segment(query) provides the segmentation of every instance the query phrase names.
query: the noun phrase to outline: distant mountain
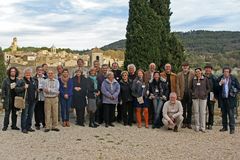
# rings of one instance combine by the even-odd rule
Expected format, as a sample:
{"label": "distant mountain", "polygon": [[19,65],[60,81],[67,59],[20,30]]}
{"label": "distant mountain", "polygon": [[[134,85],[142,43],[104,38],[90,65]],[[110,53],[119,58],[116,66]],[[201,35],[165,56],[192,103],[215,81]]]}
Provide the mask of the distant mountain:
{"label": "distant mountain", "polygon": [[[224,31],[203,31],[199,30],[201,31],[180,32],[175,32],[176,35],[183,44],[185,49],[188,53],[199,53],[203,54],[210,53],[218,53],[233,52],[240,51],[240,32]],[[101,49],[105,50],[112,49],[114,50],[125,49],[125,46],[126,40],[119,40],[119,41],[112,43],[101,48]]]}

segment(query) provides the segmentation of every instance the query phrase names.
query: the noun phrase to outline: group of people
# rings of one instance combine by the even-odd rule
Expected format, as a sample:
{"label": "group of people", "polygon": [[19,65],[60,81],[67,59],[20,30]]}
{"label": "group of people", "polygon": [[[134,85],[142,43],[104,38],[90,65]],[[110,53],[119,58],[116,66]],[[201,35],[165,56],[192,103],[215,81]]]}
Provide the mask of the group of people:
{"label": "group of people", "polygon": [[[2,130],[6,131],[8,127],[10,114],[11,114],[12,123],[11,128],[14,130],[20,130],[17,126],[17,114],[18,110],[13,103],[16,96],[22,96],[25,100],[25,106],[21,113],[21,132],[26,133],[35,131],[32,127],[32,120],[34,114],[35,122],[35,127],[38,131],[43,126],[44,132],[55,131],[59,131],[58,123],[61,118],[62,127],[70,127],[69,111],[74,107],[76,114],[76,125],[85,127],[85,114],[87,110],[89,117],[89,127],[95,128],[104,123],[106,127],[114,127],[114,121],[131,126],[136,122],[138,128],[142,128],[142,118],[144,119],[146,128],[149,128],[149,124],[152,124],[152,128],[159,128],[163,126],[170,130],[178,132],[180,128],[187,128],[192,129],[192,114],[194,118],[194,130],[204,132],[208,129],[211,130],[214,123],[214,106],[217,101],[222,113],[222,126],[221,132],[230,130],[230,134],[234,134],[235,128],[234,109],[236,106],[237,95],[240,90],[240,86],[238,80],[231,73],[231,68],[227,67],[223,67],[223,74],[219,77],[213,76],[213,69],[211,65],[205,65],[204,70],[199,67],[191,70],[188,63],[182,63],[182,71],[177,74],[173,73],[171,64],[165,64],[163,72],[157,71],[155,63],[150,63],[148,72],[141,69],[136,70],[135,64],[129,64],[126,71],[121,71],[118,66],[118,63],[114,62],[111,68],[106,64],[100,65],[99,61],[95,60],[93,66],[89,69],[85,67],[83,59],[78,59],[77,66],[72,72],[61,65],[57,66],[57,73],[47,67],[47,63],[37,67],[35,76],[32,76],[33,72],[31,68],[25,68],[21,77],[16,67],[10,67],[7,72],[7,76],[4,80],[2,86],[2,100],[5,111],[4,122]],[[206,112],[208,109],[208,119],[206,123]]]}

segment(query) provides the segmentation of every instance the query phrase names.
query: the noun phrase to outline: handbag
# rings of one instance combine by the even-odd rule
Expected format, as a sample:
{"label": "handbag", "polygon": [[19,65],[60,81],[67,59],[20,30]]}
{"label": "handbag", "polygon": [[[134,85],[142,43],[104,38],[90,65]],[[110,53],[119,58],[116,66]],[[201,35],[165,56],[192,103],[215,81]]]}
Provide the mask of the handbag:
{"label": "handbag", "polygon": [[14,100],[14,104],[15,108],[20,109],[25,109],[25,98],[27,93],[27,89],[25,89],[25,93],[24,97],[18,96],[16,96]]}

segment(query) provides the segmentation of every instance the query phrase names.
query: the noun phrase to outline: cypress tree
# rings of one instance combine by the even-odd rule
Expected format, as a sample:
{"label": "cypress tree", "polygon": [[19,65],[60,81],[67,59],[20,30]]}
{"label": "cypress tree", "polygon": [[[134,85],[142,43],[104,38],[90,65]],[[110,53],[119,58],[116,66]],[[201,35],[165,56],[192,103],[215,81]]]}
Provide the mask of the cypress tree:
{"label": "cypress tree", "polygon": [[160,18],[149,6],[148,2],[145,0],[130,0],[129,5],[129,17],[128,21],[126,37],[127,37],[126,46],[125,60],[124,64],[126,68],[126,66],[131,63],[135,64],[137,68],[141,68],[145,70],[148,69],[149,63],[153,62],[159,64],[161,58],[160,53],[162,52],[158,42],[161,42],[162,36],[162,23]]}

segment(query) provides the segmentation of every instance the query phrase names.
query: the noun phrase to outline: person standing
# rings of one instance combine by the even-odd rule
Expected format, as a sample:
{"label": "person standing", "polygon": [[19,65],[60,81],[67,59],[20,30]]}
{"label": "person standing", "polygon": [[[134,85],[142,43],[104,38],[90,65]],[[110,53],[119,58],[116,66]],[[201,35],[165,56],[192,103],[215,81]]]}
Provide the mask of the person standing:
{"label": "person standing", "polygon": [[196,132],[201,131],[204,133],[206,129],[206,112],[207,98],[211,88],[210,87],[209,81],[208,78],[204,77],[202,73],[202,69],[200,68],[196,68],[195,71],[195,76],[192,81],[190,85],[190,87],[192,95],[193,106],[194,112],[195,126],[195,130]]}
{"label": "person standing", "polygon": [[84,76],[81,70],[80,69],[75,71],[75,77],[73,77],[73,101],[72,106],[75,108],[76,112],[76,125],[78,125],[84,127],[85,109],[87,105],[86,96],[87,98],[88,83],[87,79]]}
{"label": "person standing", "polygon": [[69,111],[71,107],[72,103],[73,87],[73,83],[71,78],[70,78],[68,69],[63,69],[63,72],[61,78],[59,80],[60,89],[59,87],[60,94],[60,98],[61,110],[61,115],[62,119],[63,127],[70,127],[69,116]]}
{"label": "person standing", "polygon": [[[235,132],[235,127],[234,108],[237,106],[233,104],[236,102],[237,94],[238,94],[240,90],[240,86],[239,82],[236,77],[234,77],[231,73],[231,68],[229,67],[224,67],[223,70],[223,75],[219,77],[217,81],[218,83],[218,94],[219,92],[218,98],[219,104],[221,108],[222,116],[222,123],[223,127],[221,130],[220,128],[220,132],[228,131],[228,124],[230,129],[230,134],[234,134]],[[229,120],[229,125],[228,122],[228,118]]]}
{"label": "person standing", "polygon": [[118,103],[118,98],[120,91],[120,86],[118,82],[114,79],[114,75],[113,72],[109,71],[107,74],[107,79],[104,80],[101,87],[102,99],[103,97],[102,101],[104,109],[104,115],[105,127],[112,126],[110,127],[114,127],[113,123],[112,122],[111,118],[114,114],[114,111],[115,107]]}
{"label": "person standing", "polygon": [[153,76],[154,78],[152,82],[151,82],[149,86],[150,98],[153,102],[154,110],[154,118],[153,129],[156,128],[160,128],[162,125],[160,121],[161,121],[162,117],[162,107],[164,103],[167,99],[167,97],[169,94],[169,89],[166,80],[160,77],[160,73],[158,72],[154,72]]}
{"label": "person standing", "polygon": [[177,100],[177,94],[175,92],[171,92],[170,95],[169,101],[165,102],[163,108],[163,117],[162,121],[164,125],[165,126],[169,129],[167,130],[172,130],[172,128],[174,132],[178,132],[183,120],[183,115],[182,117],[183,112],[183,108],[181,102]]}
{"label": "person standing", "polygon": [[178,100],[180,100],[182,104],[183,108],[183,118],[184,116],[183,124],[182,128],[186,128],[192,129],[191,125],[192,117],[192,99],[191,95],[190,84],[195,75],[194,71],[190,70],[189,65],[187,62],[184,62],[182,65],[182,71],[177,74],[177,92]]}
{"label": "person standing", "polygon": [[124,71],[121,73],[122,77],[120,83],[120,102],[122,105],[122,117],[124,126],[128,125],[131,126],[132,126],[133,116],[133,109],[132,102],[133,100],[131,88],[132,84],[132,82],[128,77],[128,72],[126,71]]}
{"label": "person standing", "polygon": [[[110,70],[114,73],[114,77],[118,82],[119,83],[121,79],[121,73],[122,71],[120,70],[117,62],[113,62],[115,63],[112,63],[112,70]],[[115,120],[116,118],[117,122],[121,123],[122,119],[122,104],[121,106],[120,101],[117,105],[117,117],[115,118],[115,113],[112,118],[115,122]]]}
{"label": "person standing", "polygon": [[137,76],[133,82],[132,89],[132,94],[134,97],[134,101],[136,108],[136,116],[137,120],[138,128],[141,128],[142,126],[142,110],[143,110],[145,122],[145,127],[148,128],[149,126],[148,119],[149,121],[148,110],[148,91],[149,93],[148,89],[149,87],[148,83],[145,82],[144,77],[144,71],[141,69],[140,68],[137,72]]}
{"label": "person standing", "polygon": [[43,65],[42,63],[43,73],[46,78],[47,78],[48,74],[47,75],[48,71],[48,66],[45,62]]}
{"label": "person standing", "polygon": [[15,67],[10,67],[7,71],[7,77],[3,80],[2,87],[2,99],[3,107],[5,110],[4,120],[3,125],[2,131],[6,131],[8,127],[9,123],[9,118],[11,113],[12,126],[11,124],[12,131],[13,130],[20,130],[17,126],[17,116],[16,112],[19,110],[16,108],[15,109],[14,101],[16,94],[16,90],[15,90],[17,82],[18,83],[19,79],[17,78],[19,73],[17,68]]}
{"label": "person standing", "polygon": [[82,75],[85,76],[86,79],[88,76],[88,69],[84,66],[85,64],[84,60],[80,58],[77,60],[77,67],[73,70],[73,74],[72,77],[76,76],[74,74],[77,72],[75,71],[80,69],[82,71]]}
{"label": "person standing", "polygon": [[104,120],[104,114],[102,101],[102,97],[101,88],[103,81],[107,78],[107,74],[109,70],[109,68],[107,64],[103,64],[102,66],[102,70],[101,70],[100,74],[97,75],[98,87],[99,92],[100,90],[100,96],[97,97],[97,110],[95,114],[95,118],[98,124],[102,124]]}
{"label": "person standing", "polygon": [[101,73],[101,69],[99,60],[94,60],[93,65],[95,69],[96,67],[96,71],[97,75]]}
{"label": "person standing", "polygon": [[45,98],[44,108],[45,114],[45,119],[46,127],[44,131],[45,132],[49,132],[50,130],[58,132],[59,131],[61,131],[57,128],[58,122],[58,105],[59,87],[59,80],[55,79],[54,76],[54,72],[51,70],[49,70],[48,73],[48,78],[45,80],[43,89]]}
{"label": "person standing", "polygon": [[[21,118],[21,128],[22,132],[26,134],[29,132],[34,132],[35,130],[31,128],[32,124],[32,120],[34,112],[35,105],[37,100],[36,101],[37,90],[37,86],[38,88],[36,81],[31,77],[32,73],[32,69],[28,67],[23,70],[23,75],[24,75],[23,79],[19,81],[16,86],[16,91],[18,95],[24,97],[25,101],[25,107],[22,111]],[[26,98],[25,95],[25,91],[26,93]]]}
{"label": "person standing", "polygon": [[99,126],[95,122],[95,113],[97,109],[97,103],[96,105],[97,97],[100,96],[100,91],[98,89],[98,85],[96,68],[92,67],[89,71],[89,76],[87,80],[88,82],[87,95],[88,99],[88,103],[87,108],[89,115],[89,127],[95,128]]}
{"label": "person standing", "polygon": [[44,82],[46,78],[43,73],[43,68],[40,66],[39,65],[36,69],[37,74],[36,75],[34,78],[34,79],[36,82],[38,87],[37,92],[37,100],[36,105],[34,110],[35,124],[35,128],[38,130],[40,130],[40,122],[42,125],[44,129],[45,125],[45,117],[44,108],[44,104],[45,96],[44,98],[43,88]]}
{"label": "person standing", "polygon": [[[178,91],[177,90],[177,76],[176,74],[172,72],[172,68],[171,64],[167,63],[166,65],[165,63],[164,71],[160,73],[160,76],[165,79],[166,79],[166,80],[168,83],[168,87],[170,92],[169,93]],[[169,98],[169,94],[168,97],[166,98]]]}
{"label": "person standing", "polygon": [[136,73],[136,66],[133,64],[129,64],[127,67],[127,68],[129,75],[128,76],[131,81],[135,81],[133,80],[137,77],[135,71]]}
{"label": "person standing", "polygon": [[207,100],[208,116],[207,129],[212,130],[212,128],[214,121],[214,106],[216,102],[217,94],[217,77],[213,75],[212,71],[213,69],[214,68],[210,65],[206,65],[204,68],[205,70],[205,74],[204,76],[208,78],[210,86],[211,90],[210,88],[210,94],[209,92]]}

